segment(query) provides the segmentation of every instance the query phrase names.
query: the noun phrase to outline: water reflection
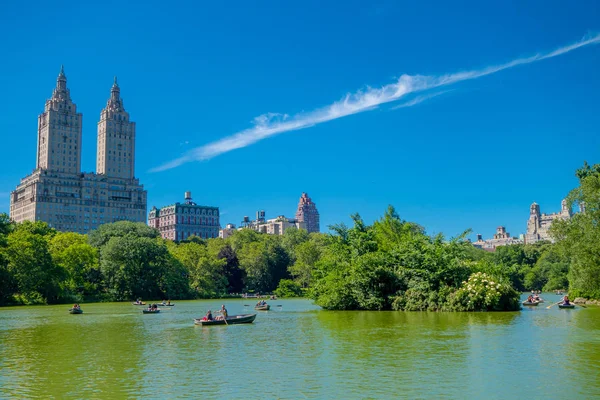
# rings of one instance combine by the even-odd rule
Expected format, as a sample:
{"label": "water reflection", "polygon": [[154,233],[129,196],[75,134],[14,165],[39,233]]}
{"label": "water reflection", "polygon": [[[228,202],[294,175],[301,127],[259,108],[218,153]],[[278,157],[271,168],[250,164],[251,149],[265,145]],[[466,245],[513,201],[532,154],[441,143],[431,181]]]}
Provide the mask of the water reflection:
{"label": "water reflection", "polygon": [[[329,312],[320,310],[307,300],[278,300],[283,307],[259,314],[252,325],[202,327],[193,325],[192,319],[221,304],[213,301],[182,302],[158,315],[142,315],[139,308],[124,304],[91,304],[84,307],[85,314],[77,316],[67,315],[65,306],[8,308],[0,309],[0,398],[45,397],[70,398],[170,398],[197,397],[218,399],[237,398],[325,399],[400,398],[591,398],[600,395],[597,372],[600,365],[600,308],[566,310],[544,307],[512,313]],[[231,315],[246,312],[244,301],[227,301]]]}
{"label": "water reflection", "polygon": [[[125,397],[139,391],[139,384],[127,376],[131,373],[135,373],[142,366],[141,359],[142,350],[134,332],[140,327],[135,320],[118,318],[118,323],[114,323],[115,314],[102,314],[101,305],[88,305],[83,315],[69,315],[65,306],[55,307],[15,308],[8,312],[13,322],[0,333],[2,368],[2,393],[10,393],[16,396],[47,398],[49,392],[58,397],[95,397],[100,393],[113,393],[117,396]],[[14,321],[25,321],[23,327]]]}

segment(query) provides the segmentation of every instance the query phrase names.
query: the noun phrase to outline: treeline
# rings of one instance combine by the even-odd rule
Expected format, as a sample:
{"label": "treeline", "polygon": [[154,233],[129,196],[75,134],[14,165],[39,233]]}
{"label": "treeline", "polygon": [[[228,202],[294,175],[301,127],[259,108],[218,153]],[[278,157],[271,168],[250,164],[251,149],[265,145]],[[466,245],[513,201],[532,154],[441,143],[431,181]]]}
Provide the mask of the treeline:
{"label": "treeline", "polygon": [[421,226],[401,220],[391,206],[382,219],[367,227],[358,215],[353,216],[354,225],[351,229],[341,224],[330,227],[332,234],[308,234],[305,230],[288,229],[283,236],[261,234],[251,230],[241,230],[225,240],[192,238],[178,243],[162,239],[157,230],[143,224],[124,221],[103,225],[88,235],[58,232],[41,222],[11,223],[7,215],[0,215],[0,303],[5,304],[24,304],[145,299],[184,299],[224,297],[236,293],[274,293],[284,297],[309,295],[327,309],[392,309],[415,310],[468,309],[505,309],[509,297],[517,308],[515,292],[509,290],[504,298],[491,301],[489,296],[480,304],[469,299],[459,303],[456,293],[473,274],[485,271],[490,277],[490,281],[520,290],[566,289],[568,264],[551,244],[501,247],[493,254],[474,248],[463,236],[447,241],[440,235],[433,237],[427,236]]}
{"label": "treeline", "polygon": [[36,304],[93,301],[118,301],[136,299],[186,299],[223,297],[235,293],[268,293],[276,290],[281,281],[280,296],[302,296],[302,287],[308,287],[310,280],[310,265],[318,256],[312,243],[318,242],[319,234],[309,234],[302,230],[290,230],[283,236],[264,235],[250,230],[238,232],[230,238],[204,240],[193,237],[186,241],[178,243],[162,239],[158,231],[143,224],[124,221],[103,225],[88,235],[58,232],[42,222],[11,223],[6,213],[0,216],[0,304]]}
{"label": "treeline", "polygon": [[227,239],[202,239],[193,237],[186,241],[178,243],[162,239],[158,231],[141,223],[121,222],[103,225],[88,235],[57,232],[41,222],[13,224],[5,214],[0,215],[0,304],[23,304],[144,299],[185,299],[222,297],[237,293],[275,293],[280,296],[309,296],[325,309],[482,311],[519,309],[519,291],[567,289],[571,296],[600,300],[600,165],[586,165],[576,172],[581,184],[568,195],[569,205],[584,204],[585,211],[568,220],[554,222],[551,231],[558,242],[498,247],[494,254],[476,248],[465,238],[468,232],[448,240],[441,235],[429,236],[421,226],[401,219],[391,206],[382,218],[371,225],[365,224],[358,214],[352,216],[353,226],[331,225],[329,234],[309,234],[303,230],[289,229],[281,236],[263,234],[247,229],[236,232]]}

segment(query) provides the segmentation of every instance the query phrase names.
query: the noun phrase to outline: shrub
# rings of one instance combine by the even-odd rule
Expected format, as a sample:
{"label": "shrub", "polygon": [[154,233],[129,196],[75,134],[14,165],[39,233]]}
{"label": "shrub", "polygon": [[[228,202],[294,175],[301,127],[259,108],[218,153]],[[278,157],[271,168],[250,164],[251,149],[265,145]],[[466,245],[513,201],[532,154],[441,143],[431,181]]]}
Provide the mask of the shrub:
{"label": "shrub", "polygon": [[489,274],[479,272],[471,275],[467,281],[463,282],[460,288],[450,296],[447,306],[449,310],[456,311],[512,311],[520,309],[519,293],[514,290],[511,285]]}

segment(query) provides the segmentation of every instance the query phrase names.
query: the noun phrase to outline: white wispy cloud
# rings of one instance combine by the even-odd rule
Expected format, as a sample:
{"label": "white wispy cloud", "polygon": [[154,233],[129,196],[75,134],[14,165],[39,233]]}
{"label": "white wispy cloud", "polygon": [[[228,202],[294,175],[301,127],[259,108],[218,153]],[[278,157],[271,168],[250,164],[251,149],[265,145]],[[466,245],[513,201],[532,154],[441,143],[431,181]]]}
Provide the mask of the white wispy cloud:
{"label": "white wispy cloud", "polygon": [[[189,151],[180,157],[152,169],[151,172],[168,170],[189,162],[207,160],[224,153],[251,145],[259,141],[281,133],[307,128],[325,122],[374,109],[383,104],[400,100],[408,95],[490,75],[517,66],[527,64],[558,56],[582,47],[600,43],[600,34],[588,36],[575,43],[544,53],[539,53],[531,56],[516,59],[503,64],[495,65],[479,69],[436,76],[412,75],[403,75],[394,82],[377,88],[369,87],[346,95],[342,99],[324,107],[290,116],[286,114],[268,113],[255,118],[253,126],[232,135]],[[400,106],[407,107],[414,105],[443,93],[439,92],[429,96],[418,97]]]}
{"label": "white wispy cloud", "polygon": [[414,98],[408,101],[395,106],[390,109],[394,110],[409,107],[416,105],[430,99],[441,95],[449,92],[453,91],[452,89],[450,90],[446,90],[427,94],[414,97]]}

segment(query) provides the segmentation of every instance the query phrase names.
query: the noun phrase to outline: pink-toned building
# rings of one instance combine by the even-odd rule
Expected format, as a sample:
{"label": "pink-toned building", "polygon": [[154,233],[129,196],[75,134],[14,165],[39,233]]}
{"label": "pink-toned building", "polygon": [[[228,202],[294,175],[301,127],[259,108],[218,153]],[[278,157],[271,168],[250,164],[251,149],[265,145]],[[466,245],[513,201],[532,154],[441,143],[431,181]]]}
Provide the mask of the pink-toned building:
{"label": "pink-toned building", "polygon": [[191,192],[185,192],[185,203],[181,204],[177,203],[160,208],[153,207],[150,212],[148,218],[148,225],[159,230],[163,238],[178,241],[187,239],[191,236],[196,236],[205,239],[219,237],[220,224],[219,219],[219,208],[215,207],[198,205],[192,201]]}
{"label": "pink-toned building", "polygon": [[296,215],[296,221],[302,225],[309,233],[314,232],[320,232],[320,217],[316,207],[316,205],[306,193],[302,193],[299,201],[297,210]]}

